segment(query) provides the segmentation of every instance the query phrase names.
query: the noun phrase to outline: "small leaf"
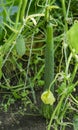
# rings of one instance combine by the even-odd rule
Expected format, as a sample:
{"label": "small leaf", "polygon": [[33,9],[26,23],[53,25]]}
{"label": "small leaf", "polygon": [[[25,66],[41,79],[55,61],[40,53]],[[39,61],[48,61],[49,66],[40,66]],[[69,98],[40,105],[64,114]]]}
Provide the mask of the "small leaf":
{"label": "small leaf", "polygon": [[75,22],[73,26],[71,27],[67,33],[67,37],[69,46],[71,50],[75,49],[74,50],[77,55],[78,53],[78,22]]}
{"label": "small leaf", "polygon": [[78,115],[76,115],[75,114],[73,123],[74,129],[74,130],[78,130]]}
{"label": "small leaf", "polygon": [[26,97],[27,95],[27,93],[26,92],[22,92],[21,95],[22,97]]}
{"label": "small leaf", "polygon": [[50,90],[46,90],[48,91],[43,92],[41,96],[41,100],[42,100],[44,104],[48,104],[52,105],[55,101],[55,99],[52,92]]}
{"label": "small leaf", "polygon": [[16,40],[16,50],[19,56],[23,56],[25,53],[26,49],[24,40],[22,35],[20,35]]}
{"label": "small leaf", "polygon": [[20,99],[21,97],[18,93],[14,91],[13,93],[12,93],[15,99]]}
{"label": "small leaf", "polygon": [[66,83],[64,81],[58,88],[57,90],[58,94],[59,94],[63,93],[66,88]]}

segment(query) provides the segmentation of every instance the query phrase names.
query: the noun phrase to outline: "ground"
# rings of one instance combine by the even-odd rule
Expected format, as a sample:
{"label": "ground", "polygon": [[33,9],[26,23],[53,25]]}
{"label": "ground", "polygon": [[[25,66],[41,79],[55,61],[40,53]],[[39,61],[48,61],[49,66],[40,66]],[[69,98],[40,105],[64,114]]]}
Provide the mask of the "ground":
{"label": "ground", "polygon": [[21,116],[23,117],[15,115],[12,113],[0,113],[0,130],[46,130],[46,126],[45,119],[41,118],[43,117],[33,116]]}
{"label": "ground", "polygon": [[[14,114],[14,113],[0,112],[0,130],[47,130],[46,127],[46,121],[43,117],[39,116],[23,115],[25,116]],[[69,127],[67,128],[65,129],[67,130],[72,130],[74,129]]]}

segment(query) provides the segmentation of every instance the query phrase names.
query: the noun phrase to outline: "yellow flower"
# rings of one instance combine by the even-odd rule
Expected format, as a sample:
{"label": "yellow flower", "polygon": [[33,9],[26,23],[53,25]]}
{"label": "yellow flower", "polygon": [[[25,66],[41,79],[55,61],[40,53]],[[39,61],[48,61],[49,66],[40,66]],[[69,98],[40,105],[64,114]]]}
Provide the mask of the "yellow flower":
{"label": "yellow flower", "polygon": [[41,96],[41,100],[42,100],[44,104],[48,104],[52,105],[55,101],[55,98],[53,94],[50,90],[46,90],[48,91],[44,91]]}

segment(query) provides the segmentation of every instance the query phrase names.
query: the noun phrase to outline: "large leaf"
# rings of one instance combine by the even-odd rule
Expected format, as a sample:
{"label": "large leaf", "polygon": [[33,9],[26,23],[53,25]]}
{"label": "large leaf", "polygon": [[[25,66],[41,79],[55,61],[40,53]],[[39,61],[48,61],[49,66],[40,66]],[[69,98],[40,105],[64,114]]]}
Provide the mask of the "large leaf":
{"label": "large leaf", "polygon": [[78,115],[75,115],[74,118],[73,122],[74,130],[78,130]]}
{"label": "large leaf", "polygon": [[68,42],[70,49],[75,51],[76,54],[78,54],[78,22],[75,22],[74,24],[67,33]]}

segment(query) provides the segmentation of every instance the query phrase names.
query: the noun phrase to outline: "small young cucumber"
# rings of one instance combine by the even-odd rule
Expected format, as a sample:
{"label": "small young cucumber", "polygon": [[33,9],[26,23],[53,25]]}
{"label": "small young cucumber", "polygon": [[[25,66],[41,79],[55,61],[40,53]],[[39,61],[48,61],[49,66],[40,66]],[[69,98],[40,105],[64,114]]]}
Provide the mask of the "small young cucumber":
{"label": "small young cucumber", "polygon": [[25,53],[26,49],[25,44],[25,42],[22,35],[20,35],[16,40],[16,50],[19,56],[22,57]]}

